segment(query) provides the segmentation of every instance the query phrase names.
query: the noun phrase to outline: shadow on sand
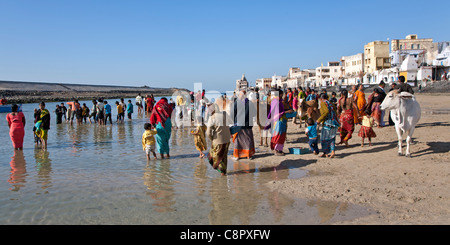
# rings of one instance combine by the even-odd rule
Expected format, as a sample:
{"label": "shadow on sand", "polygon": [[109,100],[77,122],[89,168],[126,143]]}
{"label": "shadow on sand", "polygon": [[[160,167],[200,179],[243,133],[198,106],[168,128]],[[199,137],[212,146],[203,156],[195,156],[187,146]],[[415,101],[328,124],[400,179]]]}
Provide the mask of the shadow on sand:
{"label": "shadow on sand", "polygon": [[423,123],[417,124],[415,128],[428,127],[438,126],[442,126],[446,127],[450,126],[450,122],[434,122],[430,123]]}
{"label": "shadow on sand", "polygon": [[239,170],[226,173],[229,175],[240,174],[245,174],[257,172],[271,172],[283,170],[288,169],[294,169],[304,167],[308,165],[316,162],[317,160],[292,159],[287,159],[289,160],[284,160],[279,164],[275,166],[258,168],[252,164],[251,165],[249,161],[244,161],[250,165],[248,166],[254,166],[254,168],[252,169]]}
{"label": "shadow on sand", "polygon": [[413,156],[421,156],[430,154],[441,153],[446,153],[450,152],[450,142],[428,142],[427,145],[430,146],[426,149],[421,150],[417,152],[412,152]]}

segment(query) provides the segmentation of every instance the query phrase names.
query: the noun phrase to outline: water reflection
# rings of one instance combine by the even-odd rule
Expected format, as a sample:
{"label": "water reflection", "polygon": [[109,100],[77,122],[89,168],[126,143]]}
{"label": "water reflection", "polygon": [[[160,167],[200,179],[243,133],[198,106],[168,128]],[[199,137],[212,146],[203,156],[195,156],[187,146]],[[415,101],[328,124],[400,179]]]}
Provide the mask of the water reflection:
{"label": "water reflection", "polygon": [[175,205],[174,184],[173,178],[171,176],[172,172],[170,168],[170,163],[168,159],[164,160],[158,161],[150,161],[148,162],[144,172],[144,183],[147,187],[146,195],[150,196],[153,201],[152,203],[155,211],[163,213],[172,211],[176,210],[172,207]]}
{"label": "water reflection", "polygon": [[14,154],[11,158],[10,166],[11,168],[10,177],[8,181],[12,186],[11,191],[19,191],[21,187],[24,187],[26,182],[27,173],[26,168],[26,160],[25,162],[24,154],[22,150],[14,150]]}
{"label": "water reflection", "polygon": [[348,203],[341,203],[329,201],[317,200],[311,200],[307,202],[308,206],[317,208],[318,215],[320,218],[320,224],[324,224],[328,222],[334,217],[336,216],[336,211],[338,211],[338,214],[342,216],[347,212],[349,207]]}
{"label": "water reflection", "polygon": [[196,186],[197,193],[199,197],[204,195],[206,191],[207,185],[207,181],[208,179],[206,173],[207,175],[207,167],[208,167],[205,159],[203,158],[202,158],[196,163],[194,171],[194,178]]}
{"label": "water reflection", "polygon": [[[42,189],[43,193],[48,193],[48,188],[52,187],[52,182],[51,177],[52,171],[51,160],[49,157],[50,154],[49,151],[38,148],[35,148],[34,153],[36,164],[37,177],[36,182],[38,186]],[[35,193],[38,194],[42,194],[40,193]]]}
{"label": "water reflection", "polygon": [[[325,203],[295,199],[265,187],[266,183],[277,180],[300,177],[304,175],[303,167],[316,161],[314,160],[284,160],[278,166],[262,167],[257,160],[273,154],[259,150],[254,160],[229,161],[227,176],[222,176],[210,166],[206,158],[201,159],[193,144],[194,140],[188,127],[173,129],[171,140],[171,158],[146,161],[141,145],[144,122],[148,122],[148,116],[134,114],[133,119],[123,123],[104,126],[96,124],[68,124],[52,125],[49,135],[49,146],[47,150],[34,147],[31,134],[26,137],[27,145],[23,151],[14,152],[9,164],[0,165],[0,173],[4,174],[3,179],[7,181],[0,182],[0,212],[5,213],[10,212],[11,201],[19,198],[30,205],[20,209],[14,208],[18,218],[0,217],[0,224],[14,224],[26,222],[34,219],[35,215],[45,213],[43,218],[49,224],[61,223],[68,224],[81,224],[96,217],[96,223],[145,224],[260,224],[309,224],[328,223],[345,214],[347,218],[353,209],[339,203]],[[93,206],[94,202],[97,208],[73,216],[71,211]],[[23,105],[28,118],[32,118],[32,105]],[[52,191],[52,198],[36,198],[35,194],[44,194]],[[1,154],[9,156],[13,154],[10,149],[0,148]],[[4,142],[10,140],[8,134],[2,134],[0,138]],[[1,124],[0,129],[7,131],[7,125]],[[30,169],[30,159],[35,162]],[[77,193],[77,198],[73,198],[73,193]],[[32,124],[27,130],[31,132]],[[130,206],[134,207],[130,213]]]}
{"label": "water reflection", "polygon": [[[245,163],[241,161],[233,163],[233,171],[227,177],[218,177],[212,180],[210,192],[212,205],[212,209],[209,214],[210,224],[216,225],[227,224],[239,224],[248,225],[255,221],[255,216],[260,205],[264,206],[268,206],[276,222],[280,222],[284,215],[284,209],[292,204],[294,200],[286,197],[275,191],[269,191],[261,185],[277,178],[270,172],[256,170],[254,162]],[[278,175],[287,176],[289,170],[285,169],[284,171],[279,171]]]}

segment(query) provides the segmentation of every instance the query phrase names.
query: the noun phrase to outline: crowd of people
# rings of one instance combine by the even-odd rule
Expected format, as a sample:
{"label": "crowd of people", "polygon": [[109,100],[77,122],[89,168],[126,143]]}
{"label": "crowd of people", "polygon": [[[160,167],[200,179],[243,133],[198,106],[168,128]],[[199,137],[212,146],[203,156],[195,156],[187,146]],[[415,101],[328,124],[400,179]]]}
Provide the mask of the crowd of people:
{"label": "crowd of people", "polygon": [[[351,138],[357,124],[362,125],[358,134],[362,139],[361,147],[367,137],[370,147],[372,139],[376,137],[373,126],[384,127],[384,112],[379,108],[386,95],[385,84],[382,80],[367,98],[362,85],[356,85],[349,91],[343,88],[340,92],[340,99],[336,98],[337,94],[333,92],[330,97],[325,89],[318,91],[308,88],[304,90],[300,87],[292,89],[271,88],[268,92],[255,89],[236,91],[230,99],[225,93],[215,98],[206,98],[204,90],[196,93],[191,92],[188,96],[178,95],[175,102],[164,97],[156,102],[152,94],[143,99],[140,94],[135,99],[139,114],[145,112],[149,113],[149,122],[143,125],[142,147],[149,159],[153,157],[170,158],[170,149],[169,140],[172,133],[172,129],[183,125],[176,122],[182,119],[189,121],[194,128],[191,132],[200,157],[206,157],[204,152],[208,150],[207,138],[210,143],[208,158],[210,164],[223,175],[226,175],[227,168],[228,148],[233,145],[233,160],[237,161],[243,158],[252,159],[255,154],[255,141],[252,128],[258,129],[261,137],[259,146],[269,147],[276,156],[283,156],[289,119],[293,120],[291,125],[307,123],[305,133],[309,140],[309,145],[312,153],[320,155],[319,142],[322,153],[320,157],[335,157],[336,145],[344,144],[348,147],[348,142]],[[92,110],[76,101],[64,103],[57,105],[55,111],[57,124],[62,123],[62,118],[71,125],[76,117],[77,124],[96,123],[100,125],[112,124],[112,109],[107,100],[92,100]],[[50,127],[50,113],[45,107],[45,103],[41,102],[34,114],[34,133],[37,143],[42,143],[42,147],[46,149],[48,131]],[[23,148],[23,140],[25,121],[23,113],[17,111],[17,105],[12,105],[12,113],[6,115],[14,148],[19,150]],[[130,99],[127,103],[122,99],[115,102],[117,110],[117,123],[123,123],[126,114],[131,121],[134,106]],[[404,77],[399,77],[399,85],[393,84],[391,88],[414,93],[409,85],[405,83]],[[340,135],[340,142],[336,144],[336,135]]]}

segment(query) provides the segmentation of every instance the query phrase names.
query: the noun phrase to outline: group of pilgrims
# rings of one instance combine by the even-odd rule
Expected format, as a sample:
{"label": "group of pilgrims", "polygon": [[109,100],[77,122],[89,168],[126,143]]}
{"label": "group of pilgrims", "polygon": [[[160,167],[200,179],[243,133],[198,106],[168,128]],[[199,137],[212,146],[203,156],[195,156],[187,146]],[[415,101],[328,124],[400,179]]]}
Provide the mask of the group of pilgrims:
{"label": "group of pilgrims", "polygon": [[[380,105],[386,96],[385,83],[381,82],[366,99],[363,85],[356,85],[349,91],[343,88],[340,92],[340,99],[336,98],[337,94],[333,92],[330,97],[325,89],[318,91],[308,88],[304,90],[300,87],[286,90],[277,87],[262,91],[255,89],[237,91],[229,98],[225,93],[208,99],[204,91],[191,92],[186,96],[181,93],[172,96],[176,101],[164,97],[156,101],[152,94],[143,99],[140,94],[136,97],[135,104],[138,109],[138,114],[147,113],[150,122],[145,123],[142,138],[142,146],[147,155],[147,160],[159,153],[161,158],[170,157],[170,147],[169,140],[174,128],[189,126],[201,158],[207,156],[203,153],[208,150],[208,139],[210,143],[208,160],[212,167],[226,176],[229,147],[233,144],[232,160],[252,159],[255,154],[255,141],[253,132],[254,126],[260,133],[260,146],[267,147],[277,156],[283,156],[288,126],[288,118],[292,120],[292,126],[302,127],[303,123],[307,125],[305,132],[309,140],[310,151],[319,156],[318,141],[322,152],[320,157],[334,158],[336,145],[343,144],[348,145],[357,124],[362,124],[358,134],[362,139],[362,147],[366,137],[371,145],[371,138],[377,137],[372,126],[384,127],[384,111],[380,110]],[[93,106],[90,111],[86,104],[80,105],[77,100],[66,103],[70,108],[65,110],[64,102],[56,106],[56,122],[61,124],[63,116],[69,124],[76,118],[78,124],[90,122],[105,125],[109,121],[112,125],[111,114],[111,106],[103,99],[93,100]],[[23,149],[23,140],[25,121],[23,113],[17,111],[17,106],[13,106],[13,112],[6,115],[14,148],[19,150]],[[41,142],[44,149],[47,145],[47,135],[50,128],[50,113],[41,102],[34,115],[34,133],[37,143]],[[115,103],[117,110],[117,123],[125,121],[125,112],[131,121],[134,106],[130,99],[127,103],[122,99]],[[336,137],[339,133],[340,142],[336,144]],[[391,90],[396,87],[393,83]]]}
{"label": "group of pilgrims", "polygon": [[[380,128],[384,126],[384,111],[380,110],[380,106],[386,96],[385,84],[382,80],[367,98],[362,85],[356,85],[349,91],[343,88],[340,92],[340,99],[336,98],[337,94],[333,92],[330,97],[325,89],[317,92],[313,89],[289,88],[285,90],[274,87],[267,91],[260,91],[256,89],[245,89],[235,92],[230,99],[225,93],[210,101],[202,95],[201,99],[206,101],[206,114],[205,107],[194,107],[195,116],[190,116],[196,128],[190,132],[194,135],[196,149],[200,152],[200,158],[205,156],[204,151],[207,151],[207,138],[211,143],[209,150],[208,159],[213,168],[225,175],[227,170],[227,157],[230,145],[233,144],[232,160],[236,161],[243,159],[252,159],[255,154],[255,141],[252,128],[256,127],[260,134],[260,146],[269,147],[273,154],[279,156],[285,156],[284,150],[288,126],[288,120],[292,120],[292,126],[297,125],[301,127],[306,122],[305,132],[309,139],[309,145],[312,153],[319,156],[318,141],[320,144],[322,153],[320,157],[334,158],[336,145],[343,144],[349,148],[348,142],[352,137],[356,125],[360,124],[361,128],[358,134],[362,139],[361,146],[364,146],[364,139],[368,138],[371,147],[371,139],[377,136],[372,128],[376,126]],[[184,110],[180,109],[175,114],[175,121],[179,119]],[[202,92],[198,91],[195,95],[191,92],[192,102]],[[336,144],[336,135],[340,135],[340,142]],[[392,84],[391,91],[396,85]],[[177,102],[177,106],[182,105]]]}

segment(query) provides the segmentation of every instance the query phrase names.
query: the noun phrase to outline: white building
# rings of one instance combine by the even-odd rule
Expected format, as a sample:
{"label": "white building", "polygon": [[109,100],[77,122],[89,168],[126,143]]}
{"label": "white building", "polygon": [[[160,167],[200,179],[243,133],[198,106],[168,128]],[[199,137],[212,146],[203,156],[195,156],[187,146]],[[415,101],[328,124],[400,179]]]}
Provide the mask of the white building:
{"label": "white building", "polygon": [[450,66],[450,46],[447,46],[442,52],[437,55],[436,54],[436,58],[433,61],[433,66]]}
{"label": "white building", "polygon": [[308,78],[312,75],[310,70],[306,69],[307,70],[301,70],[301,69],[297,67],[293,67],[289,69],[289,72],[287,77],[286,82],[288,88],[296,88],[300,86],[304,86],[304,84],[307,78]]}
{"label": "white building", "polygon": [[417,78],[417,73],[419,66],[417,63],[417,60],[413,57],[415,56],[408,55],[404,61],[402,63],[400,67],[400,75],[406,76],[405,77],[406,81],[415,81]]}
{"label": "white building", "polygon": [[400,66],[407,56],[411,56],[416,60],[418,64],[423,65],[421,64],[426,64],[426,50],[422,49],[411,49],[407,50],[397,50],[390,53],[391,68],[392,67],[396,67]]}
{"label": "white building", "polygon": [[279,76],[275,74],[274,75],[273,77],[272,75],[272,80],[271,85],[272,87],[277,86],[277,87],[286,88],[287,86],[287,82],[286,84],[287,77],[285,76]]}
{"label": "white building", "polygon": [[261,79],[256,79],[255,83],[255,87],[258,87],[260,89],[266,89],[266,90],[270,89],[272,80],[272,78],[259,78]]}
{"label": "white building", "polygon": [[321,66],[316,68],[316,87],[325,86],[332,86],[336,84],[338,80],[342,77],[341,68],[340,62],[328,62],[328,66]]}
{"label": "white building", "polygon": [[[370,83],[373,84],[377,84],[382,81],[383,81],[388,84],[397,82],[399,74],[399,68],[397,67],[392,67],[394,68],[390,68],[376,71],[370,74]],[[368,79],[366,75],[365,77],[367,79]],[[368,83],[369,83],[369,81],[365,82]]]}
{"label": "white building", "polygon": [[354,85],[362,82],[362,78],[364,74],[364,53],[358,53],[358,54],[350,56],[344,56],[341,58],[342,72],[342,76],[344,79],[343,83],[346,85]]}

